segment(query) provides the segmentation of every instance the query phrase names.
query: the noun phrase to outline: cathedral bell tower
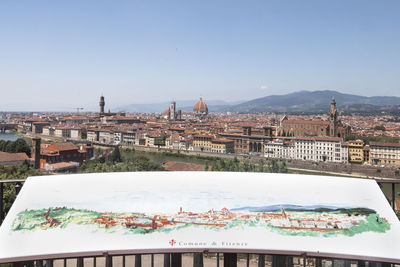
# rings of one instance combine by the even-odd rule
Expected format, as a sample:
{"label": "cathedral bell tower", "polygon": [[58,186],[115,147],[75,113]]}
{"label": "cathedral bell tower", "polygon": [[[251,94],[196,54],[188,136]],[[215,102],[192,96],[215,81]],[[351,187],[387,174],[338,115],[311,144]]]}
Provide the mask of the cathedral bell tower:
{"label": "cathedral bell tower", "polygon": [[332,137],[336,137],[337,135],[337,112],[335,99],[333,96],[332,99],[330,110],[330,136]]}

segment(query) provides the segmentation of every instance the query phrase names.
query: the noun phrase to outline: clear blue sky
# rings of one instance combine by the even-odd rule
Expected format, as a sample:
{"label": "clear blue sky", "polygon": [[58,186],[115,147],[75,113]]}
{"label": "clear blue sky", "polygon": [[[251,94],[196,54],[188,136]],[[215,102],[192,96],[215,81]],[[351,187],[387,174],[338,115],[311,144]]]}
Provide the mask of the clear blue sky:
{"label": "clear blue sky", "polygon": [[112,109],[125,104],[202,98],[234,101],[302,90],[337,90],[342,92],[366,95],[400,95],[400,1],[378,0],[373,1],[339,0],[329,1],[325,0],[225,1],[219,0],[183,1],[70,1],[25,1],[5,0],[0,2],[0,110],[41,110],[68,109],[80,106],[97,109],[100,94],[105,94],[108,108]]}

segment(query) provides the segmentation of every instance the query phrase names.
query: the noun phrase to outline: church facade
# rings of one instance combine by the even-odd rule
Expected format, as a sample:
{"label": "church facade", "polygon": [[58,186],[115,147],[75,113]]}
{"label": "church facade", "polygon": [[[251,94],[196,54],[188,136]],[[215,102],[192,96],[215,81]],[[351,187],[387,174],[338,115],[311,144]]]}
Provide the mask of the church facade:
{"label": "church facade", "polygon": [[325,136],[334,137],[338,137],[345,138],[350,132],[350,127],[342,123],[338,118],[338,114],[334,97],[332,97],[329,120],[328,121],[318,120],[289,120],[286,114],[280,121],[279,128],[277,132],[278,136],[289,137],[299,137],[314,136],[327,137]]}

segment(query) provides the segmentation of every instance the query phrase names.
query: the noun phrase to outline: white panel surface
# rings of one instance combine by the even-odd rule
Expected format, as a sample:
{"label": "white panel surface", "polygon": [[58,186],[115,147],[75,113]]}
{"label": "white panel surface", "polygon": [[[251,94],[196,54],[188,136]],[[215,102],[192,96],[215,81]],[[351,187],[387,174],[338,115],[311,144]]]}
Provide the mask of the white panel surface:
{"label": "white panel surface", "polygon": [[110,254],[156,252],[203,251],[277,253],[299,255],[305,253],[311,256],[326,256],[383,261],[400,262],[400,224],[376,182],[372,180],[316,176],[255,173],[187,172],[137,172],[46,176],[28,178],[0,229],[0,262],[80,255],[100,255],[106,252]]}

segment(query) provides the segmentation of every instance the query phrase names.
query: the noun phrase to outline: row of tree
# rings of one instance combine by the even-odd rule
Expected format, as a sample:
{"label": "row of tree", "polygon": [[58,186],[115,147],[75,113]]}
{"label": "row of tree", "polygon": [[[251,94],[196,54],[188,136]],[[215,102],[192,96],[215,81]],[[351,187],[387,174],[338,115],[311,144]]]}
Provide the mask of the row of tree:
{"label": "row of tree", "polygon": [[104,172],[118,172],[141,171],[161,171],[164,169],[161,165],[154,162],[147,157],[143,155],[138,153],[134,150],[126,149],[122,150],[122,154],[118,147],[116,147],[111,154],[107,153],[104,153],[104,156],[86,163],[81,166],[79,172],[83,173]]}
{"label": "row of tree", "polygon": [[10,141],[0,140],[0,151],[11,153],[19,153],[23,152],[27,154],[29,156],[31,155],[31,151],[30,147],[27,143],[23,138],[19,138],[15,141]]}
{"label": "row of tree", "polygon": [[[258,163],[253,163],[247,159],[243,161],[238,160],[236,157],[233,159],[226,159],[220,158],[212,162],[211,171],[217,171],[240,172],[259,172],[282,173],[287,173],[288,169],[285,161],[278,161],[275,159],[267,159],[269,160],[260,159]],[[204,169],[209,171],[210,167],[207,162]]]}

